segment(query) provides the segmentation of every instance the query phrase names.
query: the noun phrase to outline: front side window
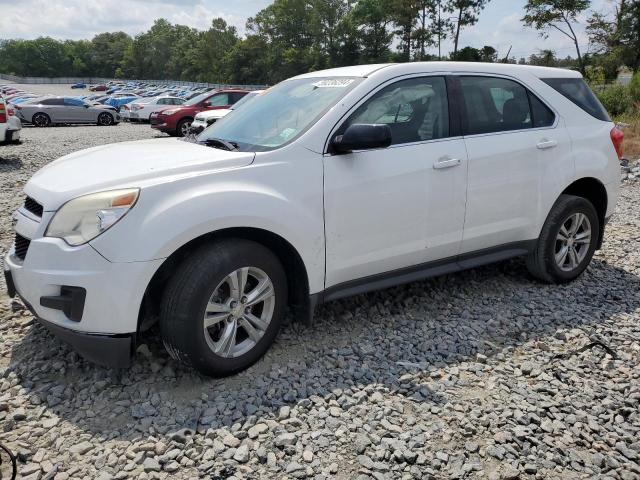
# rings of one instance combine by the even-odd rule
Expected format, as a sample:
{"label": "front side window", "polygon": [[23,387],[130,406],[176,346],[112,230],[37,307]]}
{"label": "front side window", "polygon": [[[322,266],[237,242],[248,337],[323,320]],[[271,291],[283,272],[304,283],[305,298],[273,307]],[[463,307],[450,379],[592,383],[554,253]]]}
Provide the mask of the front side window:
{"label": "front side window", "polygon": [[466,134],[469,135],[519,130],[532,128],[532,118],[527,90],[521,85],[513,81],[501,78],[489,77],[466,77],[460,77],[460,84],[466,110]]}
{"label": "front side window", "polygon": [[196,139],[201,143],[221,139],[231,143],[241,151],[271,151],[292,142],[319,120],[323,115],[362,80],[346,77],[315,77],[287,80],[277,85],[245,104],[232,115],[225,117],[224,121],[216,122]]}
{"label": "front side window", "polygon": [[42,105],[48,105],[52,106],[56,105],[57,106],[64,105],[64,102],[62,98],[50,98],[48,99],[43,100],[39,103]]}
{"label": "front side window", "polygon": [[444,77],[422,77],[399,81],[384,88],[375,94],[356,110],[340,129],[339,134],[344,132],[348,126],[356,124],[388,124],[392,132],[392,145],[441,139],[449,136],[449,118],[446,83]]}

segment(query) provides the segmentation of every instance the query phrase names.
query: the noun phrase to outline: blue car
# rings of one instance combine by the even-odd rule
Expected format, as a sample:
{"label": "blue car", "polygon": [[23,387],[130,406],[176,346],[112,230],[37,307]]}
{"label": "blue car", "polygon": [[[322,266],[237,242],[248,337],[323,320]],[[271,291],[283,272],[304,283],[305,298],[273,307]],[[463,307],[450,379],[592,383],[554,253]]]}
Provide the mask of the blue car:
{"label": "blue car", "polygon": [[140,97],[136,96],[125,96],[123,97],[109,98],[104,104],[113,106],[114,107],[119,111],[120,107]]}
{"label": "blue car", "polygon": [[72,87],[70,88],[75,89],[83,89],[87,88],[87,85],[84,83],[76,83],[70,86]]}

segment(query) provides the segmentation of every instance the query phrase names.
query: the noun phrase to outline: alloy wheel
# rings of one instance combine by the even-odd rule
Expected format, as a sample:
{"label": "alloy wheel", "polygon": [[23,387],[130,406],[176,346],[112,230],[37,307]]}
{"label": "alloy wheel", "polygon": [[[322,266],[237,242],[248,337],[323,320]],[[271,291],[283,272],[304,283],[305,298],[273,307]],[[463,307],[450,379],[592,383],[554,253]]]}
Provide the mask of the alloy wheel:
{"label": "alloy wheel", "polygon": [[110,115],[106,113],[102,113],[99,117],[99,121],[100,125],[104,126],[108,126],[112,124],[113,119]]}
{"label": "alloy wheel", "polygon": [[227,275],[215,289],[207,305],[203,319],[203,323],[206,342],[213,353],[221,357],[230,358],[238,357],[250,351],[260,340],[264,335],[272,319],[276,300],[274,286],[268,275],[261,269],[254,267],[243,267]]}
{"label": "alloy wheel", "polygon": [[568,272],[575,270],[581,264],[588,254],[592,238],[592,231],[591,224],[587,215],[580,213],[574,213],[563,223],[558,233],[556,238],[554,255],[557,266],[563,271]]}
{"label": "alloy wheel", "polygon": [[183,137],[185,137],[189,135],[192,122],[186,121],[181,124],[181,133]]}
{"label": "alloy wheel", "polygon": [[44,127],[48,126],[49,122],[49,120],[47,116],[43,114],[36,114],[33,118],[33,123],[38,127]]}

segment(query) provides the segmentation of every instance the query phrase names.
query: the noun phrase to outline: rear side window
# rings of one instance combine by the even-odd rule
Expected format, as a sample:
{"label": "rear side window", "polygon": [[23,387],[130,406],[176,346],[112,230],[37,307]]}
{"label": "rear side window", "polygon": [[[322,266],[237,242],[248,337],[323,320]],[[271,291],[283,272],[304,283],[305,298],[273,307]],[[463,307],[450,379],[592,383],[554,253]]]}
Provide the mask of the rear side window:
{"label": "rear side window", "polygon": [[59,98],[49,98],[51,99],[46,99],[39,102],[40,104],[45,105],[63,105],[64,103],[63,99]]}
{"label": "rear side window", "polygon": [[64,99],[64,105],[68,106],[72,106],[79,107],[84,106],[84,102],[81,100],[75,98],[71,98],[67,97],[65,98]]}
{"label": "rear side window", "polygon": [[469,77],[460,77],[460,84],[466,110],[466,134],[470,135],[520,130],[531,128],[533,124],[528,92],[523,86],[513,81],[501,78],[491,77]]}
{"label": "rear side window", "polygon": [[541,101],[534,95],[529,92],[530,102],[533,120],[533,127],[535,128],[548,127],[553,125],[555,121],[555,114]]}
{"label": "rear side window", "polygon": [[543,81],[596,119],[609,122],[611,121],[607,112],[588,86],[582,78],[548,78],[541,81]]}

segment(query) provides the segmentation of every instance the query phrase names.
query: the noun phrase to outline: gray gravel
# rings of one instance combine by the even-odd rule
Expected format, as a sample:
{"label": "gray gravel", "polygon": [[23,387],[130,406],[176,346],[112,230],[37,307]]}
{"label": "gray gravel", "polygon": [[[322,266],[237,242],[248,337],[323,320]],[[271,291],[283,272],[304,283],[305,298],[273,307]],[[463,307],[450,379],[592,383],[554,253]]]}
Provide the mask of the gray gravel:
{"label": "gray gravel", "polygon": [[[547,479],[552,478],[640,479],[640,183],[633,178],[625,182],[617,214],[609,228],[605,245],[583,277],[573,284],[557,288],[531,281],[521,260],[517,260],[324,305],[310,328],[296,323],[286,326],[266,358],[244,373],[226,380],[204,379],[169,359],[153,330],[143,338],[134,366],[127,371],[111,371],[85,362],[41,328],[19,302],[0,300],[0,440],[19,454],[22,476],[35,479],[278,478],[398,479],[427,478]],[[6,247],[11,240],[9,213],[22,202],[21,187],[34,171],[56,157],[91,145],[154,136],[148,126],[121,125],[113,128],[80,127],[39,130],[25,128],[23,145],[0,147],[0,243]]]}

